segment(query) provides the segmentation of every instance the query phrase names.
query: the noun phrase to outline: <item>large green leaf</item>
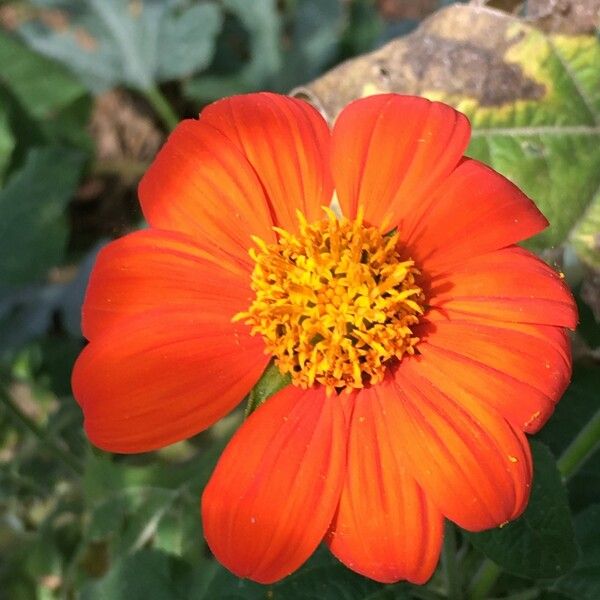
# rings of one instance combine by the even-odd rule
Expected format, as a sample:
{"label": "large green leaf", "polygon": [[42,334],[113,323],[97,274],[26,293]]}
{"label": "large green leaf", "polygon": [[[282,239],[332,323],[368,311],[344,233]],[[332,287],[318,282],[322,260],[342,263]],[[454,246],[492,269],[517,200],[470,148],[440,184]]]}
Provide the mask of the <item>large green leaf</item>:
{"label": "large green leaf", "polygon": [[600,248],[594,236],[600,231],[600,69],[600,42],[596,36],[547,35],[516,20],[506,26],[506,41],[514,40],[504,53],[504,60],[521,71],[531,90],[531,97],[515,99],[500,106],[487,107],[470,99],[447,98],[472,118],[474,132],[469,154],[484,160],[519,185],[537,204],[550,221],[550,227],[533,240],[532,246],[539,250],[567,243],[572,244],[583,259],[600,266]]}
{"label": "large green leaf", "polygon": [[283,51],[283,64],[277,83],[278,89],[288,91],[294,87],[318,75],[326,64],[334,58],[338,50],[340,39],[347,15],[345,10],[345,6],[337,0],[299,0],[293,19],[293,29],[289,47]]}
{"label": "large green leaf", "polygon": [[13,169],[21,166],[31,146],[58,145],[72,145],[87,151],[91,149],[91,141],[86,129],[91,111],[91,103],[85,87],[61,65],[40,55],[21,41],[0,30],[0,137],[0,183],[7,168]]}
{"label": "large green leaf", "polygon": [[81,153],[63,148],[32,149],[23,168],[14,174],[0,194],[0,254],[3,258],[0,268],[0,280],[5,284],[20,284],[42,278],[50,267],[57,265],[63,258],[68,232],[65,209],[75,190],[82,172],[84,157]]}
{"label": "large green leaf", "polygon": [[[139,0],[133,3],[120,0],[68,0],[60,4],[61,26],[52,28],[41,20],[31,20],[21,26],[20,33],[34,49],[61,62],[74,71],[90,90],[98,92],[121,84],[148,91],[159,82],[181,78],[206,67],[212,58],[215,37],[221,26],[221,13],[217,3],[205,2],[185,7],[180,0]],[[47,1],[37,0],[37,5],[48,5]]]}
{"label": "large green leaf", "polygon": [[468,536],[473,545],[508,572],[521,576],[532,578],[555,578],[566,573],[574,565],[577,558],[577,550],[566,493],[553,457],[547,447],[538,442],[532,442],[535,476],[529,504],[524,514],[517,520],[503,527]]}
{"label": "large green leaf", "polygon": [[210,101],[226,95],[251,91],[268,87],[273,77],[278,73],[281,66],[280,49],[280,34],[281,24],[276,1],[272,0],[222,0],[222,5],[226,11],[237,18],[249,36],[249,58],[240,69],[232,74],[222,75],[203,75],[188,82],[184,88],[186,95],[196,100]]}
{"label": "large green leaf", "polygon": [[557,581],[553,588],[558,590],[573,600],[597,600],[600,596],[600,504],[594,504],[575,518],[575,529],[577,538],[581,551],[580,557],[574,569],[568,574]]}
{"label": "large green leaf", "polygon": [[564,244],[573,246],[581,258],[594,265],[600,265],[600,245],[597,240],[600,229],[600,52],[600,41],[597,35],[547,34],[517,17],[480,6],[456,4],[434,14],[409,35],[398,39],[374,52],[343,64],[300,90],[333,120],[347,102],[364,95],[389,91],[420,95],[452,104],[469,116],[473,126],[473,139],[467,153],[486,162],[518,184],[538,205],[550,221],[550,227],[531,241],[537,251]]}
{"label": "large green leaf", "polygon": [[40,119],[46,118],[65,108],[84,95],[85,89],[77,80],[62,67],[54,62],[43,57],[29,48],[21,42],[10,37],[0,29],[0,84],[10,90],[15,97],[31,116]]}

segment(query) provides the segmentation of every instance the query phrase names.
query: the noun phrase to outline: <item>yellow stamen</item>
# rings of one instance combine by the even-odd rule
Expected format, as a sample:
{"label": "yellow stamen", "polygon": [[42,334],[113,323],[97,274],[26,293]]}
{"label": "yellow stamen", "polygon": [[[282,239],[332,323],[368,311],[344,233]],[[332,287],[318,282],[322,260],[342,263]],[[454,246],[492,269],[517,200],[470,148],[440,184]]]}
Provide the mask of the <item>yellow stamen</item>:
{"label": "yellow stamen", "polygon": [[348,391],[381,381],[388,366],[406,353],[412,355],[419,340],[411,330],[423,312],[424,294],[415,281],[419,273],[411,259],[403,260],[398,251],[398,234],[385,235],[377,228],[364,225],[362,211],[353,222],[343,217],[339,221],[330,209],[324,209],[328,218],[311,224],[298,212],[300,234],[295,235],[278,228],[279,242],[269,245],[259,238],[253,238],[257,247],[249,251],[256,264],[252,274],[252,287],[256,295],[248,310],[237,314],[233,320],[243,321],[252,327],[252,335],[261,334],[281,373],[289,373],[295,385],[306,388],[316,383],[326,386],[328,393],[344,390]]}

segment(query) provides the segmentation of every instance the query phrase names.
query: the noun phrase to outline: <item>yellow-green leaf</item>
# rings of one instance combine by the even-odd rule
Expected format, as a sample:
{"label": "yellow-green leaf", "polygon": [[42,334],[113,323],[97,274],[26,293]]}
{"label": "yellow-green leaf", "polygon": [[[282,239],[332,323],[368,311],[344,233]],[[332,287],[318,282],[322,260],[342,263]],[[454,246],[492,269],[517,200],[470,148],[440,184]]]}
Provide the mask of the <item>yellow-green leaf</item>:
{"label": "yellow-green leaf", "polygon": [[390,91],[418,95],[447,102],[467,114],[473,124],[473,138],[467,154],[484,161],[519,185],[538,205],[550,222],[550,227],[530,242],[533,249],[542,250],[561,245],[572,245],[583,261],[600,266],[600,41],[597,35],[546,33],[515,17],[495,10],[469,5],[455,5],[436,13],[411,34],[396,40],[375,52],[345,63],[297,92],[315,103],[332,120],[351,99],[371,94]]}

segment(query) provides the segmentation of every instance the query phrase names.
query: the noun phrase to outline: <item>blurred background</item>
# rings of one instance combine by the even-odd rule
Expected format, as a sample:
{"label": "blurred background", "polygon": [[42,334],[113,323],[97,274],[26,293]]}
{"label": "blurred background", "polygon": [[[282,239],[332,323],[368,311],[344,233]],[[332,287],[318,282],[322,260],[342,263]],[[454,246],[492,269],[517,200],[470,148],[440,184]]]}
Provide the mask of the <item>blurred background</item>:
{"label": "blurred background", "polygon": [[[597,416],[600,382],[600,86],[599,0],[554,0],[457,2],[438,0],[21,0],[0,2],[0,599],[18,600],[68,598],[112,599],[227,598],[446,598],[440,572],[427,588],[381,586],[350,574],[321,552],[295,577],[269,590],[232,578],[212,560],[203,540],[197,502],[220,451],[242,417],[237,413],[196,438],[152,454],[134,457],[113,456],[91,448],[83,436],[81,414],[70,392],[70,369],[84,343],[80,329],[80,309],[89,272],[99,249],[111,239],[143,226],[135,192],[139,179],[178,120],[197,115],[203,105],[226,95],[267,89],[310,99],[330,121],[350,99],[382,91],[413,93],[447,101],[468,114],[475,130],[469,154],[489,163],[524,188],[551,221],[551,227],[528,245],[567,277],[577,296],[582,321],[572,340],[576,363],[574,381],[548,427],[537,438],[547,446],[538,452],[541,487],[524,527],[510,530],[505,545],[489,536],[459,536],[464,579],[475,578],[487,555],[504,569],[493,583],[495,597],[592,600],[600,599],[600,548],[587,532],[600,529],[600,461],[597,453],[570,471],[563,456],[580,430]],[[546,516],[558,506],[560,515],[549,524]]]}

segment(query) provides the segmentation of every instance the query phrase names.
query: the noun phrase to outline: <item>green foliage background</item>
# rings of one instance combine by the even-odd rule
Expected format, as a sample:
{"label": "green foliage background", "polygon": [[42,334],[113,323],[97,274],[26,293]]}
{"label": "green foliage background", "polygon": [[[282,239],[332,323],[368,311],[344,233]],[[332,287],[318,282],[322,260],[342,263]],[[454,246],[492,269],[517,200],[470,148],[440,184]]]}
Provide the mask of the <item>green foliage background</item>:
{"label": "green foliage background", "polygon": [[[565,32],[551,12],[536,20],[551,3],[496,2],[500,8],[518,13],[474,12],[471,6],[445,8],[449,1],[287,0],[33,0],[0,2],[0,598],[12,600],[82,598],[91,600],[180,599],[337,599],[358,600],[492,598],[597,600],[600,596],[600,367],[600,45],[597,26]],[[98,249],[113,237],[143,226],[136,202],[136,183],[168,132],[180,118],[195,115],[204,104],[225,95],[263,89],[285,92],[319,77],[341,61],[375,49],[399,34],[409,50],[429,28],[456,20],[454,38],[467,17],[477,24],[489,19],[520,39],[499,57],[546,86],[546,93],[525,99],[507,97],[498,106],[474,98],[465,85],[426,87],[423,93],[452,103],[471,116],[475,134],[469,151],[517,182],[539,203],[552,225],[531,247],[564,273],[576,292],[582,321],[573,339],[575,360],[573,381],[551,421],[534,442],[536,477],[530,506],[523,517],[504,528],[474,535],[448,527],[443,562],[426,588],[402,584],[386,587],[349,572],[321,548],[299,572],[269,588],[238,580],[213,561],[203,541],[198,505],[200,495],[220,452],[243,417],[242,410],[197,437],[155,453],[134,457],[110,456],[89,446],[82,433],[80,412],[70,393],[70,366],[83,346],[79,315],[87,278]],[[261,402],[278,383],[263,379],[249,401]],[[376,91],[385,85],[364,75],[354,95]],[[600,12],[598,0],[587,0],[592,20]],[[475,49],[481,42],[474,28],[467,40]],[[384,84],[404,92],[400,76]],[[422,18],[441,9],[426,24],[417,29]]]}

